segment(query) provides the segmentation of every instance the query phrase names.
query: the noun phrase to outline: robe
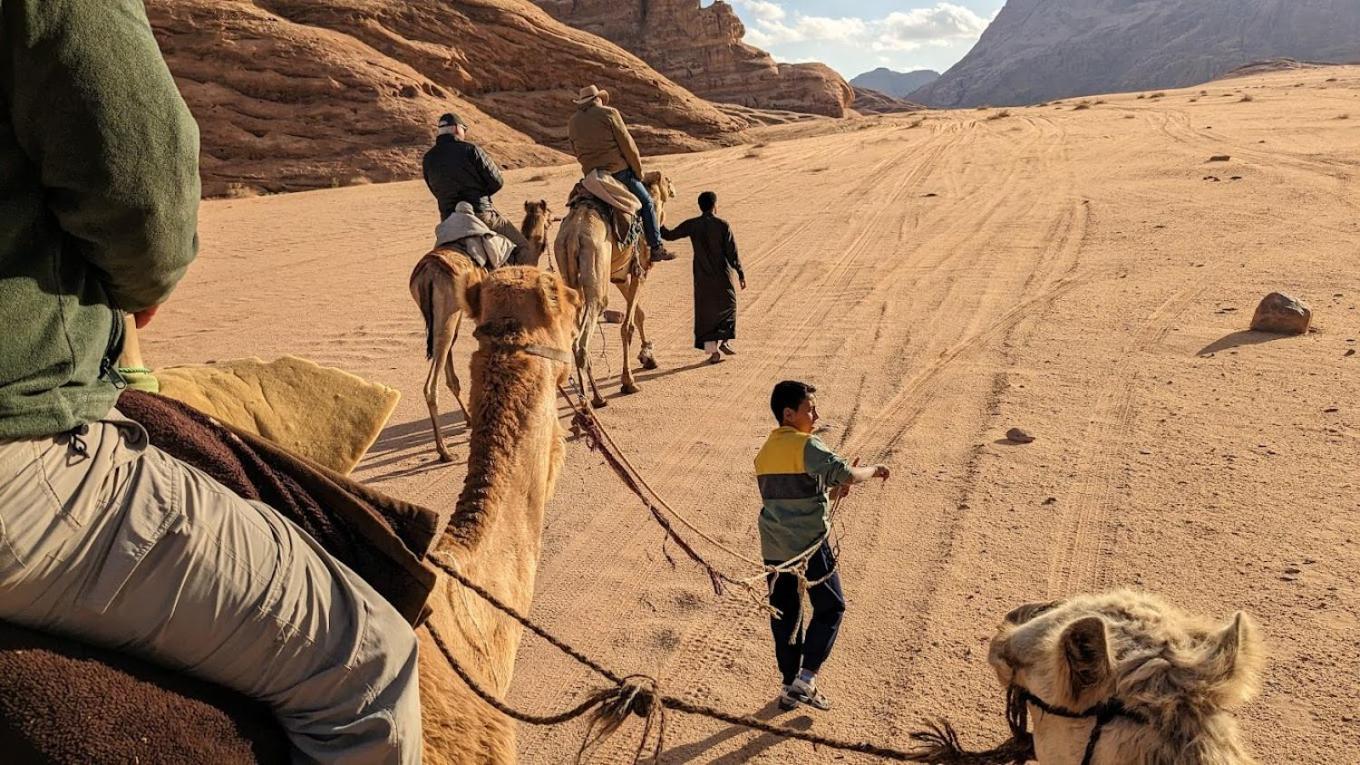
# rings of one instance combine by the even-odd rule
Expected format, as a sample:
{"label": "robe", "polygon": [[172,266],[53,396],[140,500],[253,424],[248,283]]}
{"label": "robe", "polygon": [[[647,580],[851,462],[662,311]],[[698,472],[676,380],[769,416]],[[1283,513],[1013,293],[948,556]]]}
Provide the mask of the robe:
{"label": "robe", "polygon": [[728,223],[710,213],[684,221],[676,229],[662,228],[662,237],[668,241],[689,238],[693,247],[694,305],[694,325],[695,347],[702,351],[706,342],[719,342],[735,338],[736,310],[736,290],[731,277],[734,271],[739,279],[744,278],[736,243]]}

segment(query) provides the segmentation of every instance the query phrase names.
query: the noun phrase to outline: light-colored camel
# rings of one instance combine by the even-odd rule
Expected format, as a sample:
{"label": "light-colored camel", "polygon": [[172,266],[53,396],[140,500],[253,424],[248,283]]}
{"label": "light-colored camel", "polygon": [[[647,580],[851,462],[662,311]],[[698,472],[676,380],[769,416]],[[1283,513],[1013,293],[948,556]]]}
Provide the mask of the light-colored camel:
{"label": "light-colored camel", "polygon": [[[468,412],[453,358],[453,347],[457,340],[466,308],[461,302],[461,284],[472,284],[484,278],[488,271],[474,263],[458,246],[446,245],[436,247],[422,258],[413,269],[409,284],[412,296],[419,306],[426,325],[426,354],[431,363],[424,386],[424,393],[431,420],[436,450],[441,461],[450,462],[452,458],[445,444],[439,420],[439,390],[442,376],[466,417]],[[526,216],[520,229],[528,241],[528,252],[517,265],[537,265],[548,247],[550,226],[556,220],[550,215],[548,202],[541,200],[537,202],[525,202]]]}
{"label": "light-colored camel", "polygon": [[[621,329],[623,363],[621,377],[621,390],[625,395],[639,391],[629,360],[635,326],[641,342],[638,360],[644,369],[655,369],[657,365],[652,344],[647,338],[645,328],[645,313],[641,306],[641,294],[651,263],[648,248],[641,237],[631,248],[633,253],[621,251],[612,225],[589,205],[577,205],[565,217],[556,239],[555,254],[558,268],[567,284],[579,291],[583,299],[584,307],[575,347],[578,386],[584,395],[588,381],[594,406],[603,408],[607,403],[600,394],[591,368],[589,351],[597,321],[608,304],[608,286],[612,278],[626,302]],[[655,203],[658,220],[664,222],[665,205],[675,194],[674,184],[659,171],[646,173],[644,180]]]}
{"label": "light-colored camel", "polygon": [[[1231,711],[1256,696],[1264,659],[1262,645],[1253,622],[1240,611],[1226,625],[1188,614],[1156,597],[1126,590],[1100,595],[1085,595],[1058,602],[1026,605],[1012,611],[992,641],[989,659],[1003,686],[1025,690],[1048,706],[1070,711],[1087,711],[1116,702],[1132,715],[1116,717],[1103,726],[1090,761],[1094,765],[1249,765],[1255,762],[1242,743]],[[1072,719],[1041,710],[1031,702],[1035,749],[1040,765],[1080,765],[1096,727],[1095,719]]]}
{"label": "light-colored camel", "polygon": [[[568,381],[570,349],[576,333],[579,297],[554,274],[531,268],[512,267],[495,271],[481,282],[469,282],[460,300],[477,326],[478,347],[471,359],[469,466],[463,492],[435,553],[453,561],[460,571],[524,614],[529,611],[540,553],[545,504],[553,493],[565,450],[557,409],[557,386]],[[425,761],[434,765],[515,762],[514,724],[479,700],[451,670],[424,628],[420,631],[421,693],[424,715]],[[484,688],[503,698],[509,689],[522,628],[456,583],[444,580],[431,600],[433,612],[429,623],[441,633],[463,665]],[[560,349],[560,361],[533,354],[545,349]]]}

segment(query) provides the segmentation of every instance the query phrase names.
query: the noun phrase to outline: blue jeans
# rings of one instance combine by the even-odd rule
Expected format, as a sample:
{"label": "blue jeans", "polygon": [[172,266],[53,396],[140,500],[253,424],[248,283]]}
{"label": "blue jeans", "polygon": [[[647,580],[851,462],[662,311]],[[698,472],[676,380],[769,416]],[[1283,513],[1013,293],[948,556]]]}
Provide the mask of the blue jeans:
{"label": "blue jeans", "polygon": [[[771,618],[771,627],[775,644],[776,660],[785,685],[792,683],[802,669],[816,673],[828,657],[835,642],[845,609],[845,601],[838,573],[834,573],[824,582],[810,588],[807,595],[813,611],[804,635],[801,623],[801,605],[797,578],[790,574],[767,575],[770,588],[769,603],[780,612],[780,616]],[[806,576],[811,582],[821,579],[835,568],[835,558],[826,543],[807,562]],[[773,566],[781,561],[765,561]]]}
{"label": "blue jeans", "polygon": [[627,186],[641,204],[641,214],[646,238],[650,247],[655,248],[659,247],[661,243],[660,229],[654,202],[646,186],[631,169],[626,169],[613,175],[615,179]]}

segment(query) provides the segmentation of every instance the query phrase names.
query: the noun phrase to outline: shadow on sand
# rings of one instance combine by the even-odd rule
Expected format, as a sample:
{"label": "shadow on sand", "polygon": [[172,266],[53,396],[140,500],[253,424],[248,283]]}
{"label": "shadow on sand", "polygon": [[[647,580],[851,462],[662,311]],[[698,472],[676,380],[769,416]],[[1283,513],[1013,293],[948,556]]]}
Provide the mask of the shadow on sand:
{"label": "shadow on sand", "polygon": [[1294,336],[1248,330],[1233,332],[1206,346],[1196,354],[1201,357],[1210,355],[1235,348],[1266,343],[1278,340],[1288,339]]}
{"label": "shadow on sand", "polygon": [[[730,726],[709,737],[697,742],[668,749],[663,755],[664,762],[673,763],[686,763],[698,761],[712,748],[735,737],[750,733],[747,729],[737,726]],[[710,765],[738,765],[749,761],[762,752],[786,740],[782,737],[764,733],[752,739],[736,751],[705,761]],[[768,722],[782,715],[776,700],[771,702],[753,714],[757,719]],[[805,714],[786,721],[784,725],[792,730],[805,731],[812,729],[813,720]]]}

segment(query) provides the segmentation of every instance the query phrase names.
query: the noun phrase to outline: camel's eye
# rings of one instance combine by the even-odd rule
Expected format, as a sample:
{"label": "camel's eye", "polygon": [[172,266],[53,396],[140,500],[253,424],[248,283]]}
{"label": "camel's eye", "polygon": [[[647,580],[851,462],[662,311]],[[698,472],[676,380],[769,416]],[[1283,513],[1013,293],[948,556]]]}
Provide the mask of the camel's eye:
{"label": "camel's eye", "polygon": [[1016,625],[1022,625],[1060,605],[1059,601],[1044,603],[1033,603],[1020,606],[1008,613],[1005,618],[1006,623]]}

